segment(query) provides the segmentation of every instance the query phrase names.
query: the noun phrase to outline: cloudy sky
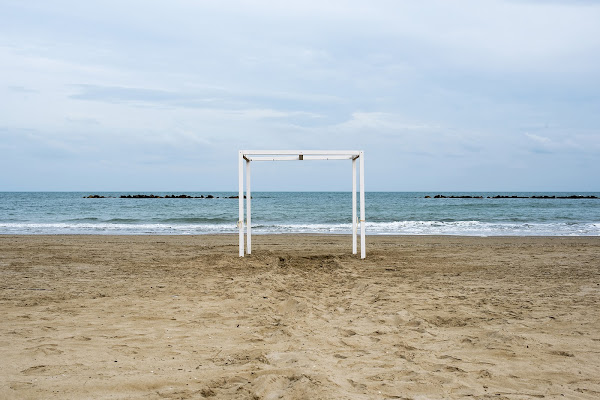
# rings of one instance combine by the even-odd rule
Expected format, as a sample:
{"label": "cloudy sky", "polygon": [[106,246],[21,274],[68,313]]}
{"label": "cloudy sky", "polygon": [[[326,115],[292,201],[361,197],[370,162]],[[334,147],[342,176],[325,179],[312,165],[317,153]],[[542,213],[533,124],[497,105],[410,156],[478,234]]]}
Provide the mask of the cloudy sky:
{"label": "cloudy sky", "polygon": [[[600,191],[600,2],[568,0],[410,1],[379,0],[283,1],[249,0],[95,1],[0,0],[0,191],[71,190],[178,191],[237,190],[237,150],[243,149],[364,149],[367,191],[454,191],[471,190]],[[348,190],[351,186],[349,161],[254,163],[253,185],[256,190]]]}

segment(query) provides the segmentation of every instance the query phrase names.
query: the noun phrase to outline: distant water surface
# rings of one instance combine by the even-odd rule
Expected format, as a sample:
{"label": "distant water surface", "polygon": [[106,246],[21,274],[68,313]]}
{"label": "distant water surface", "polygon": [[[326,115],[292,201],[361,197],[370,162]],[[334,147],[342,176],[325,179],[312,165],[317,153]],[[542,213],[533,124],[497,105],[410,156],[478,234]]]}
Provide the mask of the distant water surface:
{"label": "distant water surface", "polygon": [[[367,192],[366,197],[366,234],[495,236],[502,235],[555,236],[600,236],[600,199],[494,199],[487,196],[560,196],[579,195],[600,197],[600,193],[578,192],[453,192]],[[226,198],[238,194],[231,192],[184,192],[189,196],[214,195],[213,199],[122,199],[121,195],[152,194],[137,192],[47,192],[24,193],[0,192],[0,234],[208,234],[237,232],[238,199]],[[351,192],[257,192],[252,194],[252,220],[254,233],[322,233],[351,234]],[[480,199],[426,198],[438,194],[453,196],[485,196]],[[158,196],[183,194],[180,192],[153,192]],[[108,198],[93,199],[83,198],[91,194],[101,195]]]}

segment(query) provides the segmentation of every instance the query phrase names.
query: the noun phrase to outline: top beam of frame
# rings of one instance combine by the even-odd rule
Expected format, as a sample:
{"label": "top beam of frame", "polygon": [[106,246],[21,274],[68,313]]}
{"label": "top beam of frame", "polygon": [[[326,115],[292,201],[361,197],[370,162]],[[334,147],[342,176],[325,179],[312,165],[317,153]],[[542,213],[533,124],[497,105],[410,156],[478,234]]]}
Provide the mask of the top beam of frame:
{"label": "top beam of frame", "polygon": [[345,156],[352,159],[360,157],[360,151],[354,150],[242,150],[241,153],[245,159],[252,158],[255,156],[295,156],[297,157],[301,155],[312,156]]}
{"label": "top beam of frame", "polygon": [[351,160],[357,158],[357,157],[350,155],[298,155],[294,156],[244,156],[244,159],[248,161],[286,161],[309,160]]}

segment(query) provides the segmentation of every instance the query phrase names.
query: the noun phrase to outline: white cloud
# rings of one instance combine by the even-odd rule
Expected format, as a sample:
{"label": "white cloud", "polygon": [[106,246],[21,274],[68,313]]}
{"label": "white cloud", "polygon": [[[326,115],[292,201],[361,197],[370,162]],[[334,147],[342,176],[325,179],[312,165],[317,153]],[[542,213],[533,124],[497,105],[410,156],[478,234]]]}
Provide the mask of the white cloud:
{"label": "white cloud", "polygon": [[380,112],[353,112],[349,120],[337,125],[337,128],[348,131],[360,131],[368,129],[387,132],[426,131],[439,130],[440,126],[435,124],[423,123],[413,123],[409,122],[395,114]]}
{"label": "white cloud", "polygon": [[533,134],[529,133],[525,133],[525,135],[531,139],[536,142],[544,145],[548,145],[552,144],[552,140],[549,138]]}
{"label": "white cloud", "polygon": [[533,143],[531,149],[535,152],[548,153],[561,155],[575,154],[581,156],[592,156],[596,158],[600,151],[600,132],[596,133],[572,133],[572,134],[557,132],[552,132],[553,137],[548,137],[530,133],[525,133],[525,136],[529,138]]}

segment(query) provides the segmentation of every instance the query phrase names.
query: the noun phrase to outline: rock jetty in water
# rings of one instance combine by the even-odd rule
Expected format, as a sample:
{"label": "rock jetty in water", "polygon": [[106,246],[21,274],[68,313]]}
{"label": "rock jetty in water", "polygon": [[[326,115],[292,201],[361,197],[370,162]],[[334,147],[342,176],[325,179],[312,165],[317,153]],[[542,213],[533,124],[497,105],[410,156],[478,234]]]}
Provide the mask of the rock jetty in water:
{"label": "rock jetty in water", "polygon": [[[514,195],[510,196],[500,195],[494,196],[486,196],[486,198],[491,199],[598,199],[598,197],[594,195],[590,195],[586,196],[582,195],[556,196],[555,195],[551,196],[546,195],[542,196],[520,196]],[[439,194],[432,197],[438,199],[447,199],[445,198],[454,199],[483,199],[484,196],[455,195],[449,196]],[[428,195],[423,198],[433,198]]]}

